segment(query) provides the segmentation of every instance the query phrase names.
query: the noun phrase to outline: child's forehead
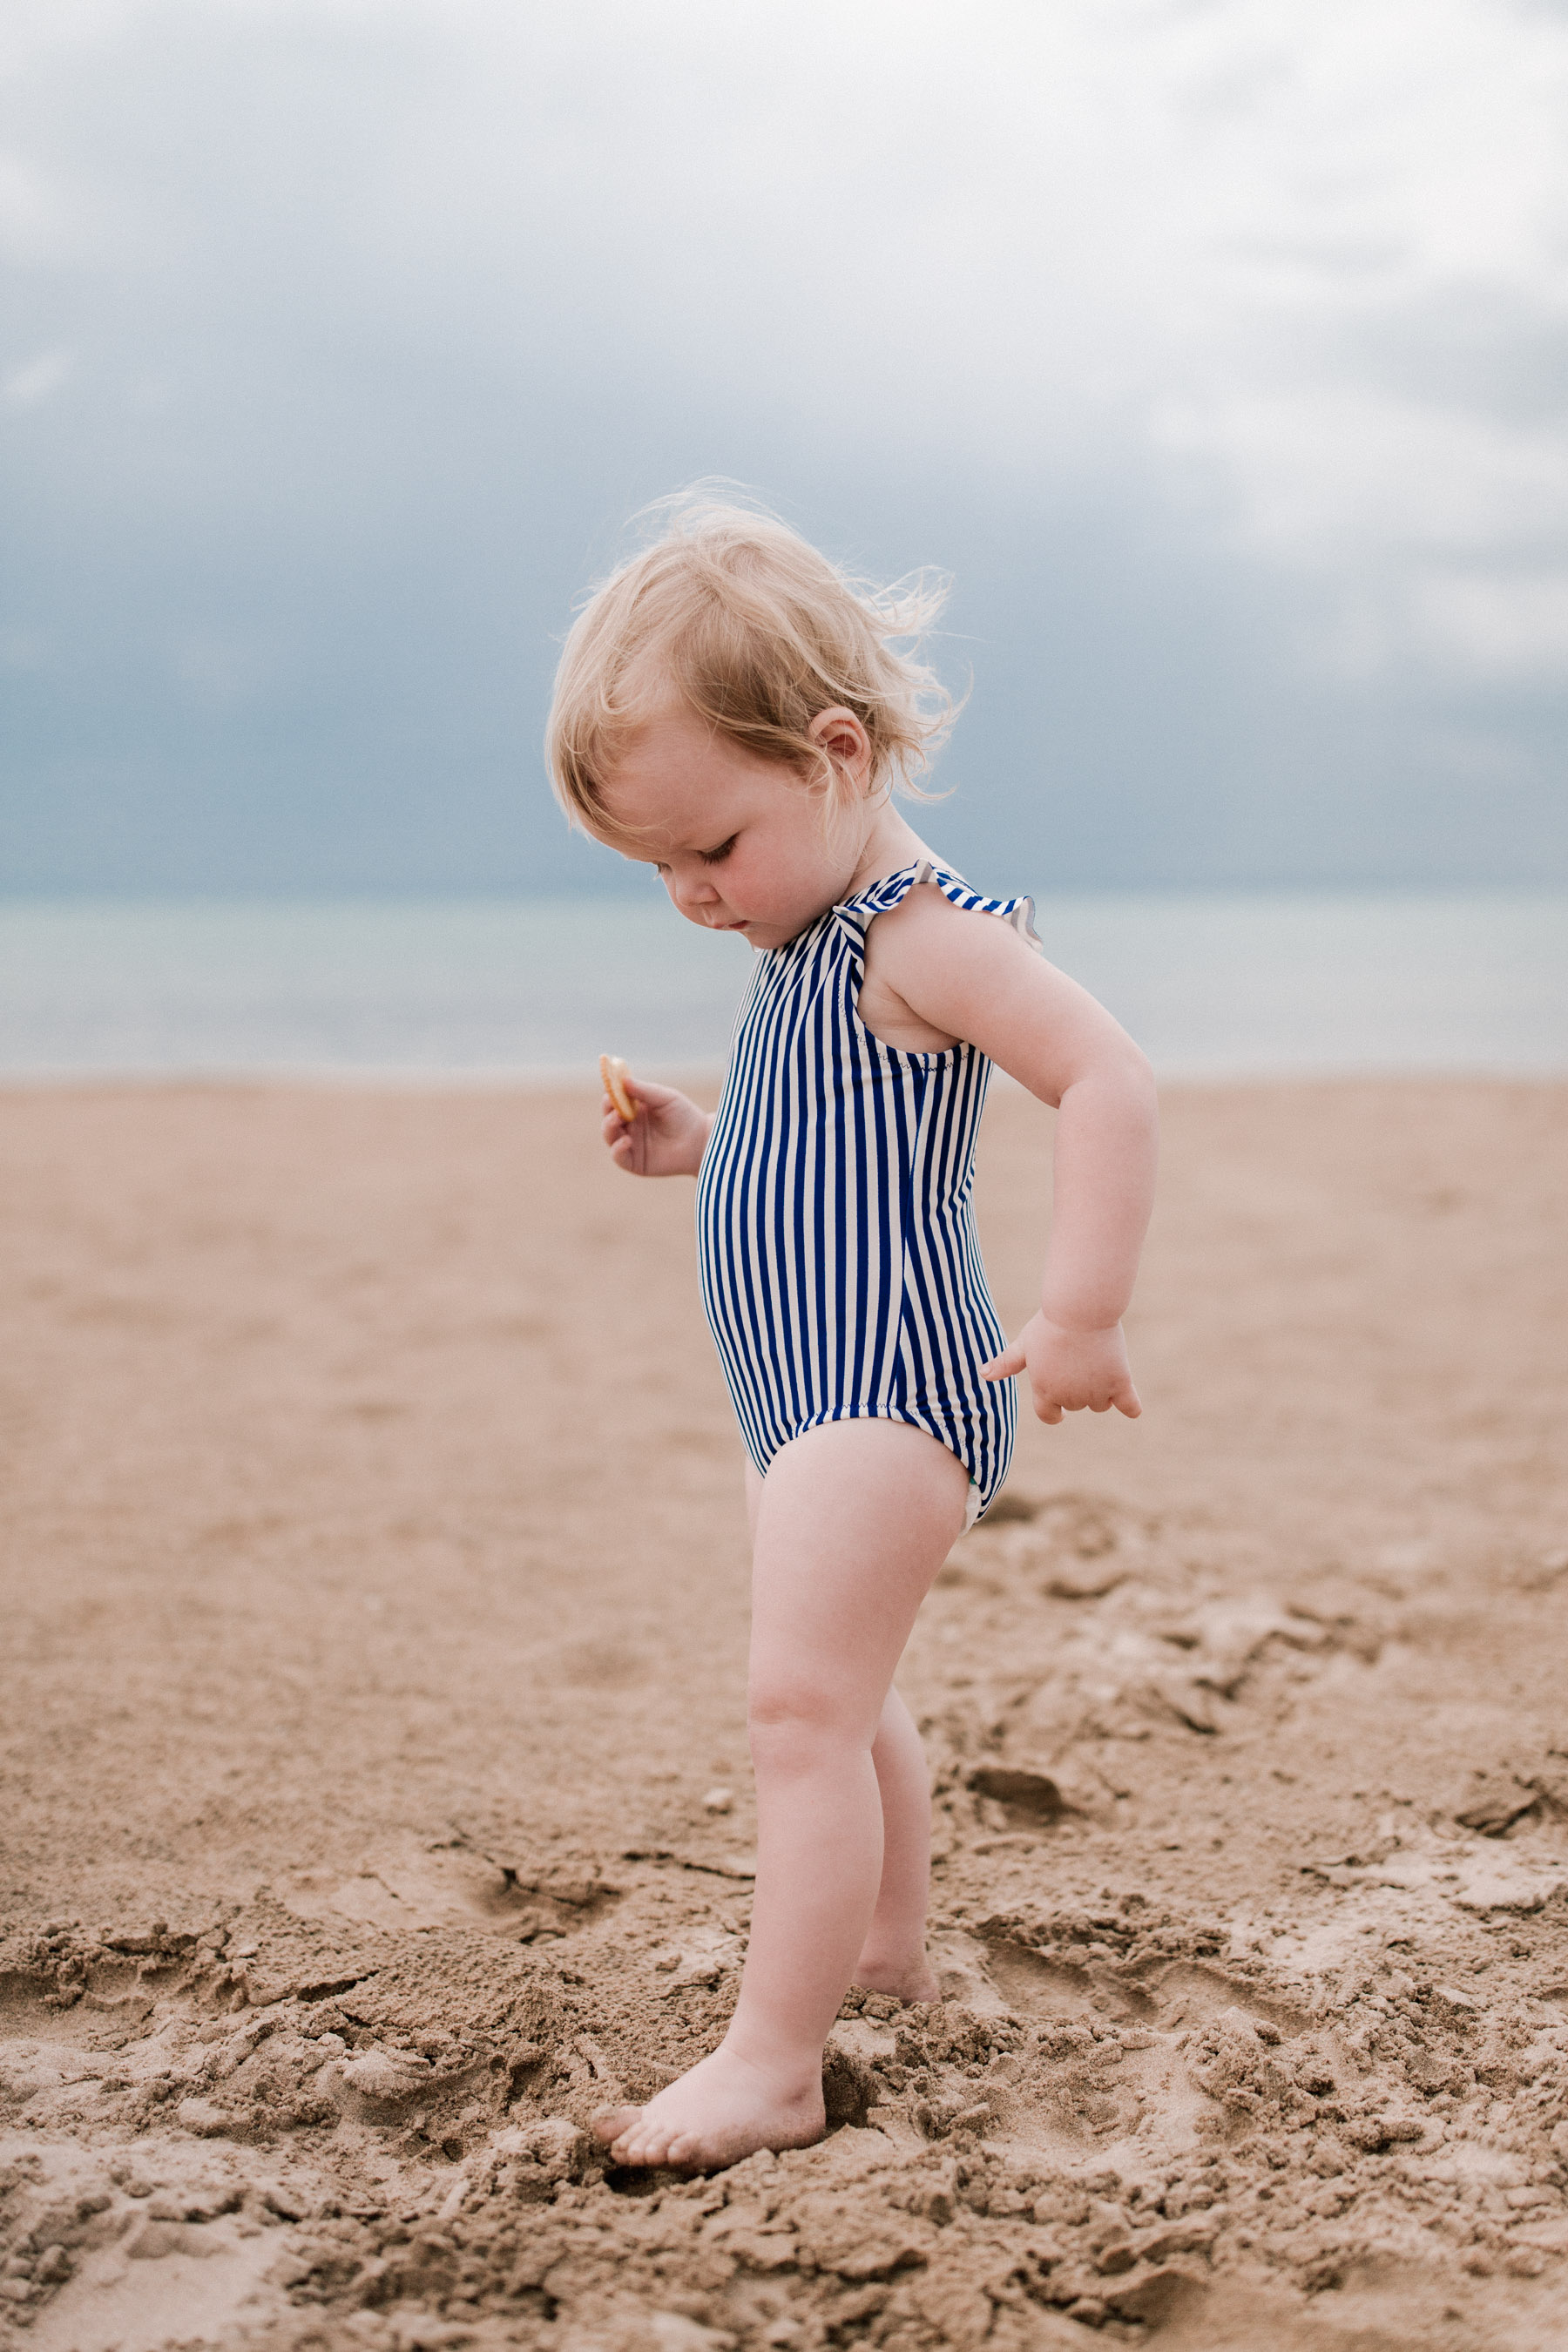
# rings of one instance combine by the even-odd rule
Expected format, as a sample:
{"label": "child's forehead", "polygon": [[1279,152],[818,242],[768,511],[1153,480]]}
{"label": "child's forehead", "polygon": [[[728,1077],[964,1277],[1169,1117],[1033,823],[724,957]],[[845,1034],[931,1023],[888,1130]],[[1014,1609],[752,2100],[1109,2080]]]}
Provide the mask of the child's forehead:
{"label": "child's forehead", "polygon": [[605,811],[617,828],[657,827],[659,836],[679,846],[711,845],[714,820],[742,797],[751,797],[784,780],[774,772],[778,764],[751,754],[700,715],[683,708],[641,721],[626,732],[605,764],[598,793]]}
{"label": "child's forehead", "polygon": [[733,812],[724,798],[707,794],[695,803],[673,803],[652,793],[617,794],[612,789],[601,794],[608,824],[598,830],[602,838],[626,856],[645,862],[659,862],[673,855],[712,849],[733,829]]}
{"label": "child's forehead", "polygon": [[673,697],[643,710],[619,729],[609,763],[612,774],[669,770],[676,773],[689,769],[694,762],[708,765],[727,748],[732,749],[720,727],[682,699]]}

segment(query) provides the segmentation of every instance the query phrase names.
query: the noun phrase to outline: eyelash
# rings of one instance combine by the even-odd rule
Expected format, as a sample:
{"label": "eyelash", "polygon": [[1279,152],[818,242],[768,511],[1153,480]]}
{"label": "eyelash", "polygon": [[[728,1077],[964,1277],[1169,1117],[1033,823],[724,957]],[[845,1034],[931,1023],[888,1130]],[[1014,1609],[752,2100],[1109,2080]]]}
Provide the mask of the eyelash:
{"label": "eyelash", "polygon": [[[725,861],[733,848],[738,838],[738,835],[730,837],[712,850],[697,853],[700,862],[707,866],[715,866]],[[657,874],[662,876],[669,871],[668,866],[663,861],[658,861],[653,868]]]}

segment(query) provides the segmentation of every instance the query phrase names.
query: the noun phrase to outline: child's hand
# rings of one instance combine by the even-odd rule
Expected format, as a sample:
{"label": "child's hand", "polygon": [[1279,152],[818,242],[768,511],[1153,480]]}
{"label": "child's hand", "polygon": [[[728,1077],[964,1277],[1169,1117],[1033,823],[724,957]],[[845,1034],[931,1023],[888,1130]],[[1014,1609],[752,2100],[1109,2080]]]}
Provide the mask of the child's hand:
{"label": "child's hand", "polygon": [[638,1108],[638,1115],[629,1126],[622,1120],[607,1094],[603,1097],[605,1116],[602,1130],[604,1140],[617,1166],[627,1172],[651,1177],[697,1173],[711,1127],[711,1117],[678,1091],[627,1076],[622,1083]]}
{"label": "child's hand", "polygon": [[1121,1323],[1101,1329],[1072,1330],[1050,1322],[1042,1312],[1032,1318],[1016,1340],[983,1369],[983,1377],[994,1381],[1026,1370],[1036,1412],[1041,1422],[1059,1423],[1064,1412],[1088,1408],[1099,1413],[1113,1406],[1128,1417],[1138,1417],[1142,1410],[1132,1382]]}

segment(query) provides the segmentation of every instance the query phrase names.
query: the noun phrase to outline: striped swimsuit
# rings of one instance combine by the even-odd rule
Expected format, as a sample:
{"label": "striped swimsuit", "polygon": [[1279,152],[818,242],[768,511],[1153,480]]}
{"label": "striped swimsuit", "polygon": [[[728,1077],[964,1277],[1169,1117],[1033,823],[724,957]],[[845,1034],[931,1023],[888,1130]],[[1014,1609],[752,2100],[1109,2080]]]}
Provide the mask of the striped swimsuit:
{"label": "striped swimsuit", "polygon": [[966,1042],[942,1052],[907,1052],[884,1044],[863,1026],[858,1012],[868,923],[900,904],[915,884],[932,883],[956,906],[1004,918],[1035,945],[1032,901],[984,899],[952,874],[922,859],[832,908],[787,946],[760,954],[737,1021],[727,1079],[698,1181],[697,1217],[702,1297],[749,1456],[761,1475],[787,1441],[829,1421],[882,1417],[927,1430],[969,1469],[971,1521],[989,1506],[1005,1475],[1016,1430],[1012,1381],[985,1382],[979,1369],[1006,1345],[985,1281],[972,1208],[973,1151],[991,1068],[988,1058]]}

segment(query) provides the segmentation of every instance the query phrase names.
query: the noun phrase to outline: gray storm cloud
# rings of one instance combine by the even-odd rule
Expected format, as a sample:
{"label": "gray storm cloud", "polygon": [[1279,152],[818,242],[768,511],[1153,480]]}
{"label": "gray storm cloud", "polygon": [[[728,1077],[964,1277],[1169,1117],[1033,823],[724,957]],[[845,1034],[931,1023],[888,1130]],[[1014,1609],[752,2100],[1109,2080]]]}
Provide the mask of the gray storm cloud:
{"label": "gray storm cloud", "polygon": [[594,887],[615,875],[598,852],[566,843],[541,785],[536,748],[556,632],[632,508],[686,478],[716,473],[750,482],[830,547],[872,568],[943,562],[959,580],[943,662],[975,689],[944,771],[952,854],[1042,885],[1073,882],[1521,877],[1568,871],[1561,726],[1568,686],[1568,15],[1483,0],[1328,0],[1310,12],[1249,0],[907,6],[510,6],[489,0],[108,5],[15,5],[0,39],[0,434],[5,500],[0,858],[14,887]]}

